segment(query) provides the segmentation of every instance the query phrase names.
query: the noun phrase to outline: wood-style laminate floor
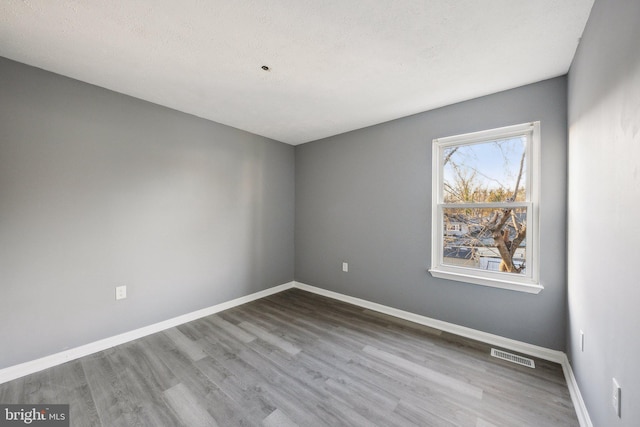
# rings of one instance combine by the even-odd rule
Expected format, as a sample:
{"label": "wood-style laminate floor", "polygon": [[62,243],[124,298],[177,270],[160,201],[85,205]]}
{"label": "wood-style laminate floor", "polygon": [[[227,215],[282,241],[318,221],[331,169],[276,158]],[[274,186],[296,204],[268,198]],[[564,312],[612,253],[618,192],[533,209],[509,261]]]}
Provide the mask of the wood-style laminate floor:
{"label": "wood-style laminate floor", "polygon": [[502,426],[579,426],[560,365],[536,359],[535,370],[489,357],[490,346],[330,299],[293,289],[0,385],[0,403],[69,403],[71,425],[76,426],[311,426],[465,426],[481,427]]}

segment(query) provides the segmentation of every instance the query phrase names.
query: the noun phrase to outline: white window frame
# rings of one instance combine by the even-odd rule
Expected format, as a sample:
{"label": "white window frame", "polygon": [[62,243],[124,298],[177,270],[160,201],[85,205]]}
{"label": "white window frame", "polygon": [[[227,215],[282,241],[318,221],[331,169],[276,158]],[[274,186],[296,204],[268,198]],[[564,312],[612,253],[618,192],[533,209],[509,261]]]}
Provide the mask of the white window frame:
{"label": "white window frame", "polygon": [[[432,151],[432,256],[430,272],[434,277],[491,287],[537,294],[544,288],[539,281],[540,240],[539,231],[540,153],[540,121],[436,139],[433,140]],[[526,274],[521,274],[480,270],[474,268],[444,264],[443,252],[444,246],[444,208],[463,208],[466,207],[494,207],[498,208],[511,207],[527,207],[527,234],[526,241],[527,263]],[[518,136],[526,136],[526,202],[475,203],[471,204],[459,203],[444,203],[444,150],[451,147],[475,144]]]}

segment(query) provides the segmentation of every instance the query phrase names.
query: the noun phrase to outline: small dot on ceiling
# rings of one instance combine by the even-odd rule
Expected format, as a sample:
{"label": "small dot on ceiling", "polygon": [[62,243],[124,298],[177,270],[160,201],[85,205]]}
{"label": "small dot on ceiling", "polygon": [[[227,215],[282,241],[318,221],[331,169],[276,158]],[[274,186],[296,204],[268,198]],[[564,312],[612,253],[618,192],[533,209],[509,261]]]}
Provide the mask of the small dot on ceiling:
{"label": "small dot on ceiling", "polygon": [[270,71],[270,68],[268,66],[264,65],[260,68],[265,71]]}

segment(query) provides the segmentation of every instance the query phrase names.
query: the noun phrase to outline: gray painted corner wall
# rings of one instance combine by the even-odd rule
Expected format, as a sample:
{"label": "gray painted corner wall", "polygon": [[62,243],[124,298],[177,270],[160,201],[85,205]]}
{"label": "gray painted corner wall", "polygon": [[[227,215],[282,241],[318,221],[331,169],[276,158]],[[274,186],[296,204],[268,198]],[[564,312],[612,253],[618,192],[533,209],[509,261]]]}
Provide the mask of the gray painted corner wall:
{"label": "gray painted corner wall", "polygon": [[[566,77],[561,77],[400,119],[296,147],[296,172],[295,276],[298,281],[460,325],[549,348],[565,350],[566,311],[566,176],[567,146]],[[433,278],[427,271],[431,254],[431,141],[435,138],[522,123],[541,120],[542,152],[542,196],[540,206],[541,250],[541,281],[545,288],[540,294],[534,295]],[[349,262],[349,273],[343,273],[340,268],[343,261]]]}
{"label": "gray painted corner wall", "polygon": [[[0,318],[0,368],[38,358],[291,281],[294,269],[294,147],[18,63],[0,57]],[[114,287],[127,284],[128,299],[115,302]]]}
{"label": "gray painted corner wall", "polygon": [[[637,214],[640,210],[640,33],[640,3],[636,0],[621,0],[613,2],[596,0],[569,74],[569,168],[568,309],[569,315],[567,348],[574,372],[594,426],[637,426],[640,418],[640,366],[637,361],[640,350],[640,322],[638,272],[640,225]],[[622,389],[622,418],[617,417],[611,404],[612,380],[615,376]],[[585,333],[584,353],[580,348],[580,329]]]}

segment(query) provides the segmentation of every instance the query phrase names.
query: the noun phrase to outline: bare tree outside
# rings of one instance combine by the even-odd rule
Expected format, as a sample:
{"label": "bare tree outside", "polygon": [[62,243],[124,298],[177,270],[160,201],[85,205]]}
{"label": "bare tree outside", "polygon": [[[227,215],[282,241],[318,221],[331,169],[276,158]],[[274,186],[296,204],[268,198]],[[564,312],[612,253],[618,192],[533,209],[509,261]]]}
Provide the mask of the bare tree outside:
{"label": "bare tree outside", "polygon": [[443,258],[445,264],[520,274],[525,273],[526,265],[527,203],[527,193],[526,148],[527,138],[523,136],[444,148],[442,153],[444,178],[443,183],[444,198],[443,209],[444,245]]}

